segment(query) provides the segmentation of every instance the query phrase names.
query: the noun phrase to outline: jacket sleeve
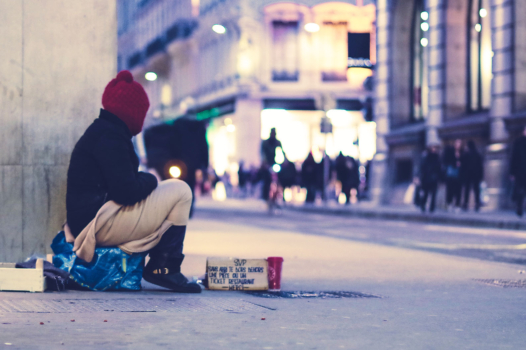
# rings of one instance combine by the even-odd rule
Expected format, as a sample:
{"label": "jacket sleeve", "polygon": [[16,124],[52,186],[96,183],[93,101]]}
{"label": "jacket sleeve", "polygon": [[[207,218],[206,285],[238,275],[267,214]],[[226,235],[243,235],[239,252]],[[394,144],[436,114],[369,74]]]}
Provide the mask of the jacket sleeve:
{"label": "jacket sleeve", "polygon": [[116,135],[106,134],[101,137],[94,150],[95,158],[100,166],[108,187],[109,198],[122,205],[133,205],[145,199],[157,186],[157,179],[151,174],[137,171],[134,167],[134,163],[126,140]]}

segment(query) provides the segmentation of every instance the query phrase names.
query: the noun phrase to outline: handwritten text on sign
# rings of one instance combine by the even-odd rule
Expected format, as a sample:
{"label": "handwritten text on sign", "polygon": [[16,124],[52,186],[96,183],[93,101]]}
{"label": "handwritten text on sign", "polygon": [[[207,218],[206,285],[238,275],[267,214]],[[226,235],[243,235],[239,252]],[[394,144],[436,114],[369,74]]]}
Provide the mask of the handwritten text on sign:
{"label": "handwritten text on sign", "polygon": [[267,274],[268,266],[266,259],[244,259],[232,258],[228,259],[220,258],[208,258],[207,263],[207,268],[209,289],[224,290],[268,290],[268,278]]}

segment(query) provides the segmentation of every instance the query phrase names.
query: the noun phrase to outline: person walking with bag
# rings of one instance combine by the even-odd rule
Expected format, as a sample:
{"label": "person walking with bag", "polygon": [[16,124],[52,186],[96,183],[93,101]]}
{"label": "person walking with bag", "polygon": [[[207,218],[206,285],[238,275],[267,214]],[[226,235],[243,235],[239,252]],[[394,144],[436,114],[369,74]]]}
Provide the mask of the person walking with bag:
{"label": "person walking with bag", "polygon": [[67,214],[66,231],[71,233],[67,240],[73,242],[77,257],[89,263],[93,260],[96,246],[116,246],[128,254],[144,252],[149,252],[150,259],[143,271],[143,278],[149,282],[170,289],[175,292],[200,293],[201,289],[197,283],[189,283],[180,270],[184,258],[183,244],[192,201],[192,191],[185,182],[174,179],[158,182],[154,175],[138,171],[139,163],[131,138],[141,132],[149,105],[148,97],[142,86],[135,81],[130,71],[121,71],[105,88],[99,117],[90,125],[74,147],[68,171],[66,204]]}

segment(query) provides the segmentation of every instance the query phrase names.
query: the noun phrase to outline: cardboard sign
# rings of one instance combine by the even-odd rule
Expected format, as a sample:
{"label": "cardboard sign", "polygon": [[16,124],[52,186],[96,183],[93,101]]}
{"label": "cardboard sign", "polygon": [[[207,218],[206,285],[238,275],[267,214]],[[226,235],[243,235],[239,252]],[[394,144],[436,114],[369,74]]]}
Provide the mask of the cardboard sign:
{"label": "cardboard sign", "polygon": [[268,264],[266,259],[250,259],[228,258],[207,258],[208,288],[212,290],[268,290]]}

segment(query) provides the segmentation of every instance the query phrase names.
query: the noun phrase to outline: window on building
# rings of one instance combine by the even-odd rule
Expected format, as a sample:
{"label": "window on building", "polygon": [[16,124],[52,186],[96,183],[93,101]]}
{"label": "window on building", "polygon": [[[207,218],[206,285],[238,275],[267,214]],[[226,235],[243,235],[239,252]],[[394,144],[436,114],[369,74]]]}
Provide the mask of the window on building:
{"label": "window on building", "polygon": [[490,8],[490,0],[470,0],[468,20],[468,33],[469,39],[468,46],[468,111],[479,111],[489,109],[491,102],[492,59],[493,55],[491,37]]}
{"label": "window on building", "polygon": [[416,0],[413,15],[411,45],[411,79],[410,83],[411,87],[411,116],[412,120],[417,121],[425,119],[428,112],[428,95],[429,91],[428,86],[428,49],[429,15],[426,11],[424,0]]}
{"label": "window on building", "polygon": [[359,59],[370,60],[371,56],[370,51],[371,41],[371,37],[370,33],[348,33],[348,59]]}
{"label": "window on building", "polygon": [[319,49],[321,53],[321,61],[322,81],[347,81],[348,55],[348,37],[347,22],[324,22],[320,29],[319,35],[320,39],[319,45]]}
{"label": "window on building", "polygon": [[364,85],[367,80],[368,79],[372,78],[372,67],[373,65],[371,61],[371,33],[348,33],[348,60],[347,81],[349,82],[349,86],[354,88],[361,89],[366,88]]}
{"label": "window on building", "polygon": [[298,30],[298,21],[272,21],[272,28],[273,49],[272,58],[272,81],[298,81],[299,75],[299,53]]}

